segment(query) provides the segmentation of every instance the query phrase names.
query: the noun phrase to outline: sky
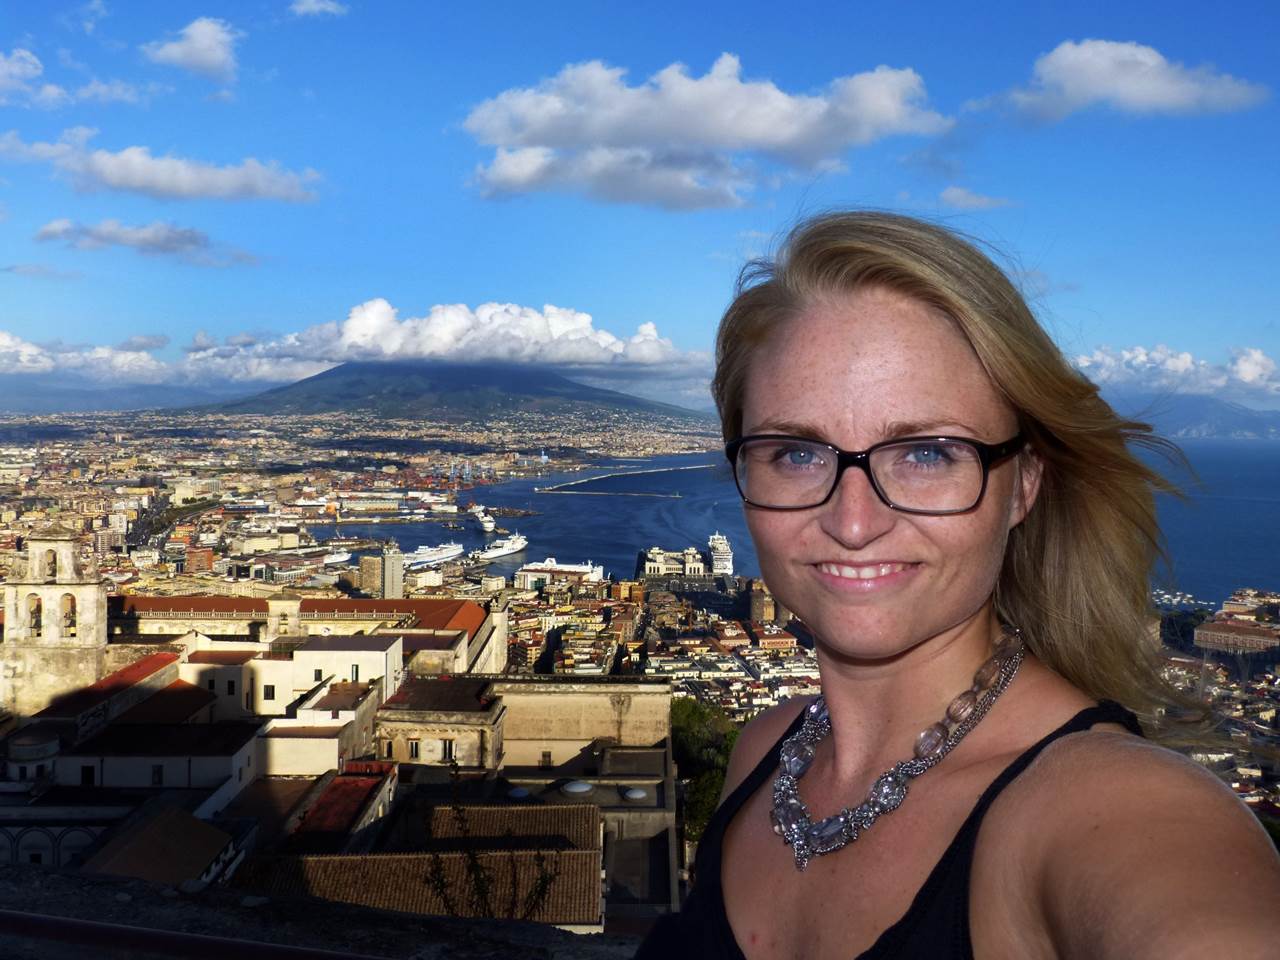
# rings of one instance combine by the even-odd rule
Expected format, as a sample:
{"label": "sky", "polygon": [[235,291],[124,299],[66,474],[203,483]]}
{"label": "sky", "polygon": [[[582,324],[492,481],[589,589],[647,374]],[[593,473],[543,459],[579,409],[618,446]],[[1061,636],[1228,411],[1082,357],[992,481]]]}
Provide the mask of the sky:
{"label": "sky", "polygon": [[422,357],[549,363],[588,381],[705,408],[714,330],[744,260],[766,254],[798,218],[834,209],[868,206],[932,218],[993,246],[1065,353],[1096,381],[1119,388],[1207,393],[1259,407],[1280,408],[1280,193],[1277,186],[1280,7],[1269,0],[1231,4],[1226,13],[1181,0],[1124,3],[667,3],[445,4],[320,0],[0,3],[0,373],[56,373],[113,382],[273,384],[315,374],[343,360]]}

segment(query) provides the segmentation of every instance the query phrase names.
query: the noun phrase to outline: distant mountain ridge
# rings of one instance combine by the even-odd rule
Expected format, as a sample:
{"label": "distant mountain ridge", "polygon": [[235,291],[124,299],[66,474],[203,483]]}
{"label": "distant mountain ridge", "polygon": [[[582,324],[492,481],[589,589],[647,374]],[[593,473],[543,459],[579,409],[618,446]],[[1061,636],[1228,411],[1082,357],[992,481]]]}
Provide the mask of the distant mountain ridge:
{"label": "distant mountain ridge", "polygon": [[106,383],[66,373],[29,374],[3,373],[0,377],[0,413],[45,415],[61,413],[76,413],[160,409],[188,406],[194,403],[213,404],[253,392],[254,387],[241,383],[227,383],[198,387],[180,384]]}
{"label": "distant mountain ridge", "polygon": [[218,412],[281,415],[302,415],[333,412],[361,412],[387,418],[427,417],[439,420],[473,420],[519,411],[551,414],[608,409],[700,420],[710,419],[700,412],[578,383],[548,369],[529,365],[419,361],[349,362],[306,379],[214,407]]}
{"label": "distant mountain ridge", "polygon": [[1280,439],[1280,411],[1257,410],[1236,403],[1202,395],[1115,393],[1104,391],[1104,395],[1117,411],[1128,417],[1150,423],[1158,434],[1175,440],[1198,439]]}

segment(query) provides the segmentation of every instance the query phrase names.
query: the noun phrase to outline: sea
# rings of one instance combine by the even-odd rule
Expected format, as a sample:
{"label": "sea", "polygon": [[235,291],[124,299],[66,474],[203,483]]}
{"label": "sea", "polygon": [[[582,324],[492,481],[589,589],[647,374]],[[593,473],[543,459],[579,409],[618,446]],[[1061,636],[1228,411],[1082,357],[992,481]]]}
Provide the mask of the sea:
{"label": "sea", "polygon": [[[638,554],[653,545],[676,551],[692,544],[704,549],[712,532],[727,535],[733,549],[736,574],[758,576],[759,568],[727,462],[718,452],[631,460],[609,459],[588,470],[561,472],[478,487],[459,495],[462,505],[470,498],[491,507],[511,507],[535,512],[530,517],[498,518],[499,527],[528,537],[526,550],[492,562],[489,570],[509,576],[522,565],[552,557],[561,562],[601,564],[614,579],[633,577]],[[1182,497],[1159,495],[1158,514],[1172,564],[1154,571],[1153,587],[1187,595],[1200,604],[1216,607],[1236,589],[1247,586],[1280,592],[1280,441],[1192,440],[1180,444],[1190,469],[1144,452],[1142,456],[1183,490]],[[460,515],[463,530],[446,529],[440,523],[311,525],[310,531],[321,540],[335,536],[393,538],[406,553],[423,544],[459,541],[470,551],[493,541],[500,533],[485,535],[473,521]]]}

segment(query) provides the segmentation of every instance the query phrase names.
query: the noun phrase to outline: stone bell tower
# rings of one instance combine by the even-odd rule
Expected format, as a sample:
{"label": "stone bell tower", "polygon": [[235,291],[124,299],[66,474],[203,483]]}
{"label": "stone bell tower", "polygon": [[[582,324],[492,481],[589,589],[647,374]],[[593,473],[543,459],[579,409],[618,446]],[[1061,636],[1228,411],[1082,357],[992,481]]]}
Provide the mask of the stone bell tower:
{"label": "stone bell tower", "polygon": [[19,717],[31,716],[61,695],[96,682],[104,673],[108,621],[105,583],[92,561],[80,560],[74,533],[57,528],[26,538],[24,558],[16,564],[3,588],[5,630],[0,649],[0,704]]}

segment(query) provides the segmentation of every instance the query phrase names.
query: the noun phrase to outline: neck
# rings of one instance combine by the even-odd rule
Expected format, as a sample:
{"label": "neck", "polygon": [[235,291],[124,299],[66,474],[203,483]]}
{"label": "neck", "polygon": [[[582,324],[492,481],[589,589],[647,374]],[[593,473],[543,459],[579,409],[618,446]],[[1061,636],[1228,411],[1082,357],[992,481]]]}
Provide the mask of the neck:
{"label": "neck", "polygon": [[1001,632],[990,601],[971,617],[893,658],[874,661],[860,661],[832,656],[819,647],[819,663],[823,692],[831,718],[830,752],[824,759],[834,783],[856,785],[900,760],[911,758],[917,734],[943,717],[950,702],[972,684],[976,670],[989,655]]}

